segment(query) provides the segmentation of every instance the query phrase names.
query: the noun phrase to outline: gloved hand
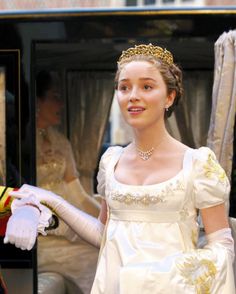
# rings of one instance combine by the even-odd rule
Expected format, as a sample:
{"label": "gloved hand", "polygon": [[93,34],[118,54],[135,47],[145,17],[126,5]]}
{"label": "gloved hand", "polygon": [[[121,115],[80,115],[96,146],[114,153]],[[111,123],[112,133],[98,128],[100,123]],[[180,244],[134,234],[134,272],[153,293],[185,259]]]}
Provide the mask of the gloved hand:
{"label": "gloved hand", "polygon": [[75,232],[84,239],[95,246],[99,248],[101,242],[104,226],[99,220],[88,214],[76,208],[70,204],[61,197],[49,191],[30,185],[25,184],[17,191],[13,191],[8,194],[17,198],[34,197],[42,203],[49,207],[63,220],[71,227],[74,232]]}
{"label": "gloved hand", "polygon": [[64,201],[64,199],[56,194],[50,191],[40,188],[26,184],[23,184],[21,188],[16,191],[12,191],[8,194],[11,196],[20,199],[35,197],[40,203],[45,205],[55,211],[57,206],[60,202],[60,201]]}
{"label": "gloved hand", "polygon": [[226,249],[231,259],[232,263],[233,263],[235,257],[234,246],[234,240],[232,237],[230,228],[224,228],[207,235],[206,234],[207,244],[203,247],[205,248],[209,248],[213,247],[217,244],[220,245]]}
{"label": "gloved hand", "polygon": [[38,233],[38,227],[40,215],[40,212],[38,208],[28,205],[27,205],[16,208],[11,216],[8,221],[4,241],[4,243],[10,243],[23,250],[31,250],[35,244]]}

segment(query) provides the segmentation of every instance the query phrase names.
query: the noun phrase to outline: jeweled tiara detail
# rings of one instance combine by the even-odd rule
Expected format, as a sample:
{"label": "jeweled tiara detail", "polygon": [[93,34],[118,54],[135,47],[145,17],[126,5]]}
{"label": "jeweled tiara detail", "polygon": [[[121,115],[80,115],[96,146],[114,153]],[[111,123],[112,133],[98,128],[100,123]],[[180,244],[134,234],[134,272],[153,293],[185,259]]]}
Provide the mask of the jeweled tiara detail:
{"label": "jeweled tiara detail", "polygon": [[122,61],[131,57],[135,55],[152,55],[152,56],[162,60],[163,61],[170,65],[174,63],[173,59],[173,55],[168,50],[164,49],[161,47],[150,44],[146,45],[142,44],[140,45],[135,45],[135,47],[128,48],[127,50],[122,51],[122,53],[118,61],[118,64]]}

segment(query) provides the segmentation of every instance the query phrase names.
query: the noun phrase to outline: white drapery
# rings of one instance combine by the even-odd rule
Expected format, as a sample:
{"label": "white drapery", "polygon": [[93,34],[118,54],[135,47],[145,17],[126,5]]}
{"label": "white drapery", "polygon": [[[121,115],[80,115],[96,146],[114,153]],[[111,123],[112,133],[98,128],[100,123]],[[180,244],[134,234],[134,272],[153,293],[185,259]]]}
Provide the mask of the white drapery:
{"label": "white drapery", "polygon": [[207,144],[215,153],[220,163],[225,170],[228,177],[231,178],[233,151],[235,115],[236,101],[236,30],[231,30],[231,31],[223,33],[218,39],[215,44],[215,56],[214,79],[212,97],[212,109]]}
{"label": "white drapery", "polygon": [[100,149],[101,148],[103,136],[106,126],[113,97],[114,82],[113,81],[114,75],[109,72],[105,72],[87,71],[83,72],[79,71],[69,71],[67,75],[67,81],[68,101],[70,101],[68,108],[70,114],[69,118],[70,136],[70,140],[72,144],[78,169],[80,173],[80,179],[86,191],[91,194],[93,191],[93,178],[96,167]]}
{"label": "white drapery", "polygon": [[206,144],[208,128],[209,128],[209,121],[211,106],[212,71],[204,70],[200,70],[196,71],[185,71],[183,76],[184,92],[184,96],[175,110],[171,117],[167,119],[167,127],[169,131],[174,137],[182,142],[187,145],[193,148],[197,148]]}

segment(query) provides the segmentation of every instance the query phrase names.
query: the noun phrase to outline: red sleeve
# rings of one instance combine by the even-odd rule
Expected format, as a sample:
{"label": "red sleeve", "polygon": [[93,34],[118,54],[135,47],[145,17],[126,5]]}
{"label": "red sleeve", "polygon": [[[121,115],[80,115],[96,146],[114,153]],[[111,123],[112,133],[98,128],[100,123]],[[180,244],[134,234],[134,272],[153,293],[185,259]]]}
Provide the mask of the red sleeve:
{"label": "red sleeve", "polygon": [[9,192],[13,190],[18,190],[16,189],[10,188],[8,187],[0,186],[0,236],[4,236],[5,235],[6,227],[8,221],[10,216],[11,216],[11,204],[13,200],[13,199],[10,195],[9,197]]}

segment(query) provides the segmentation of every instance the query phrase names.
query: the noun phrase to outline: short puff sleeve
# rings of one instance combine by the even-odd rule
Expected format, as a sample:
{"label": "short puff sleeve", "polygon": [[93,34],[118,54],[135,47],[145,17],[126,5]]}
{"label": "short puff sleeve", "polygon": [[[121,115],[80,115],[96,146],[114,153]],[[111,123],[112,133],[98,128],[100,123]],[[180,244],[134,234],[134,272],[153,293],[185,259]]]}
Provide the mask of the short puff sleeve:
{"label": "short puff sleeve", "polygon": [[106,175],[108,167],[113,155],[123,147],[117,146],[113,146],[115,147],[109,147],[102,156],[100,161],[99,164],[99,168],[97,176],[97,183],[98,181],[97,189],[98,193],[101,197],[105,199],[105,193],[106,179]]}
{"label": "short puff sleeve", "polygon": [[195,203],[195,207],[199,209],[207,208],[221,204],[227,202],[228,200],[230,189],[230,184],[225,172],[218,162],[215,155],[213,151],[207,147],[202,147],[194,151],[193,160],[193,184]]}

